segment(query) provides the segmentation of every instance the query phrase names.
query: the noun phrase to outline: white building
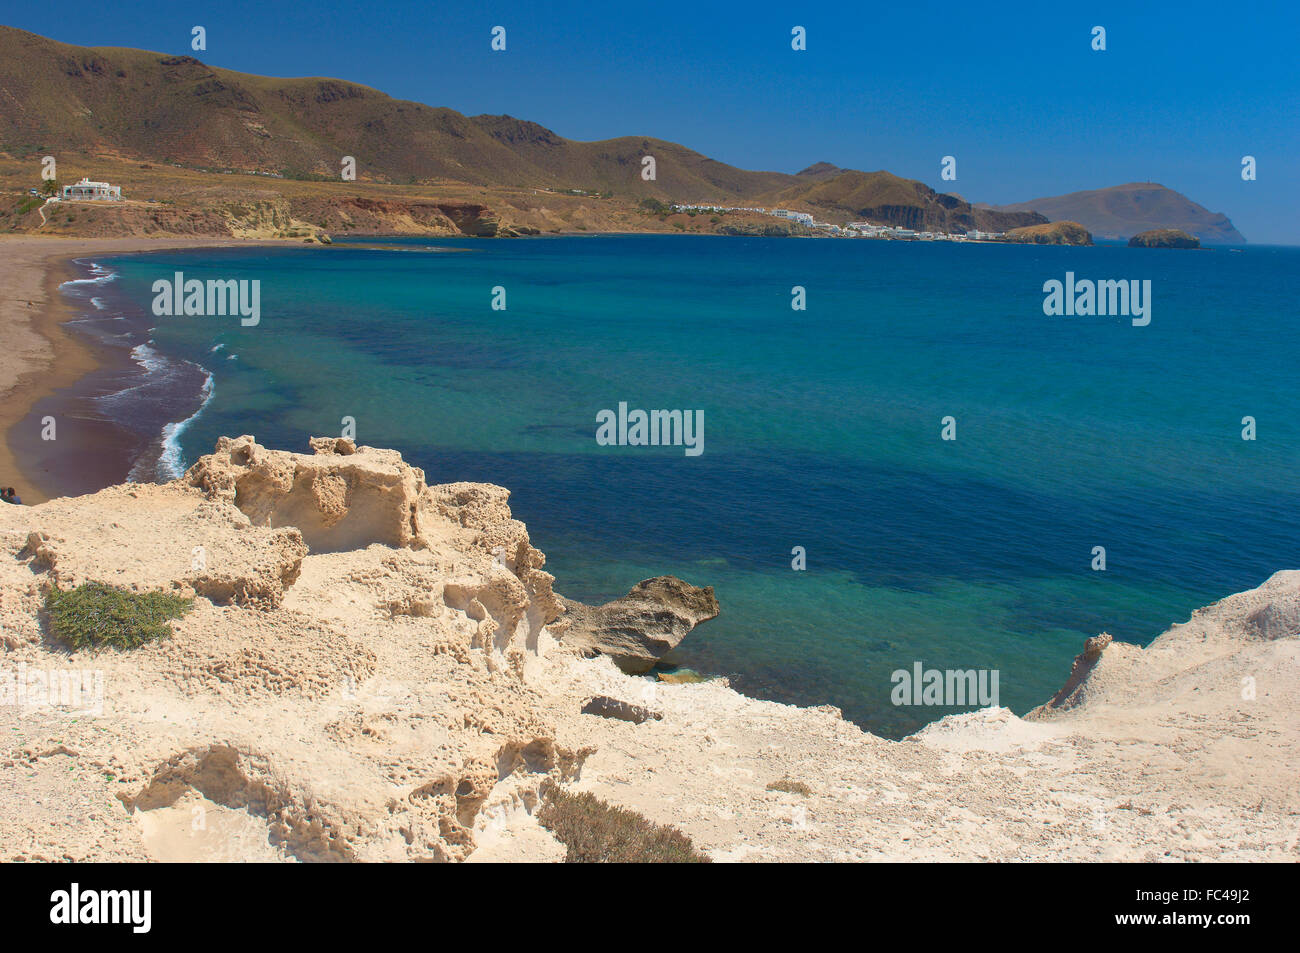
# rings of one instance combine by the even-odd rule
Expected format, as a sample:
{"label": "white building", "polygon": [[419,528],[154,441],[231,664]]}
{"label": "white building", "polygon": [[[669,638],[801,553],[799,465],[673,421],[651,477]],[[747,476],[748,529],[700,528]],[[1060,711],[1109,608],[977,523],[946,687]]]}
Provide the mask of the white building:
{"label": "white building", "polygon": [[61,195],[62,200],[99,201],[121,201],[121,189],[104,182],[95,182],[84,178],[75,184],[64,186]]}
{"label": "white building", "polygon": [[814,225],[814,217],[809,213],[803,213],[785,209],[774,209],[769,214],[809,226]]}

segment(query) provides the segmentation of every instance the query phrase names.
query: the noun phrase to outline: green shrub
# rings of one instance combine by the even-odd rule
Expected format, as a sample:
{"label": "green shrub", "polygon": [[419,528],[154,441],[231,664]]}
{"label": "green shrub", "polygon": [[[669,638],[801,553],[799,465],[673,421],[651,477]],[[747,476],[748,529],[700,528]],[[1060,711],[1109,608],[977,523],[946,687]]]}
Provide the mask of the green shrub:
{"label": "green shrub", "polygon": [[55,586],[46,594],[46,606],[52,634],[75,649],[107,647],[130,649],[171,635],[169,620],[182,617],[193,606],[193,599],[162,592],[138,593],[90,581],[67,592]]}
{"label": "green shrub", "polygon": [[695,849],[687,836],[675,827],[656,824],[640,814],[612,806],[588,792],[571,793],[553,787],[538,814],[538,821],[567,847],[566,863],[709,863],[710,859]]}

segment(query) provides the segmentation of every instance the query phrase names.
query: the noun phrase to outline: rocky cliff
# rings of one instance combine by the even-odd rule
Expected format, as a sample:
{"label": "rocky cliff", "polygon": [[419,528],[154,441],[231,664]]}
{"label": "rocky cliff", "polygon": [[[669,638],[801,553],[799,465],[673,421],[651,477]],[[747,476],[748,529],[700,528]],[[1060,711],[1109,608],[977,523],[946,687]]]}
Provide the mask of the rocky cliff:
{"label": "rocky cliff", "polygon": [[[648,581],[608,606],[568,611],[501,486],[463,483],[432,486],[396,453],[332,438],[313,440],[309,455],[274,450],[244,437],[224,438],[181,479],[165,485],[128,484],[32,507],[0,506],[0,860],[558,860],[565,851],[535,817],[550,785],[588,792],[682,830],[714,860],[1014,859],[1297,860],[1300,693],[1300,572],[1280,573],[1263,586],[1203,610],[1144,649],[1101,638],[1089,643],[1061,693],[1024,720],[1000,708],[947,718],[898,743],[873,737],[826,708],[804,709],[746,698],[720,680],[678,685],[625,674],[608,655],[589,659],[590,639],[653,623],[648,640],[665,643],[718,609],[711,592],[669,580]],[[71,650],[59,640],[44,609],[46,592],[88,582],[193,598],[193,608],[170,624],[171,636],[128,651]],[[96,675],[99,697],[68,698],[69,677]]]}

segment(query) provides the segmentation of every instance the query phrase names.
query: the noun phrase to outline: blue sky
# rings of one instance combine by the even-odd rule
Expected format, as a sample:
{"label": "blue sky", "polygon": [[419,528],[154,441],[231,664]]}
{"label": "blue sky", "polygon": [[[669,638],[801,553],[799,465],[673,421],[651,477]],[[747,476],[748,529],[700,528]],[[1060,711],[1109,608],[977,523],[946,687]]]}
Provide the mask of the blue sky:
{"label": "blue sky", "polygon": [[[48,0],[11,7],[0,21],[70,43],[189,52],[191,26],[207,28],[208,50],[194,55],[214,65],[267,75],[327,75],[360,82],[396,96],[473,113],[510,113],[579,140],[643,134],[677,141],[722,161],[748,168],[796,171],[820,160],[867,170],[884,168],[974,201],[1009,202],[1134,181],[1157,181],[1230,218],[1250,241],[1300,244],[1300,126],[1300,3],[1207,3],[913,3],[634,2],[362,3],[321,0],[308,5],[232,0],[214,4],[147,1],[118,4]],[[940,160],[945,154],[957,157],[957,181],[940,181]],[[797,24],[807,28],[808,50],[792,51],[789,31]],[[490,51],[490,29],[507,27],[507,51]],[[1242,155],[1257,157],[1258,180],[1241,180]],[[1107,51],[1093,52],[1091,30],[1106,27]]]}

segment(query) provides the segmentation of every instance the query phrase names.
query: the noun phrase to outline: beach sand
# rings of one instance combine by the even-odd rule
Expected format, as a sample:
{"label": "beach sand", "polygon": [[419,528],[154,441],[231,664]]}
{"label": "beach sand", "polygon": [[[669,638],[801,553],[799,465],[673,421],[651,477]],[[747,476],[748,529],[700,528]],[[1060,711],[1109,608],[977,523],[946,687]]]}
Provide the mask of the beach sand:
{"label": "beach sand", "polygon": [[[181,248],[216,247],[267,243],[209,238],[162,238],[86,239],[0,235],[0,327],[5,346],[0,351],[0,449],[0,486],[13,486],[26,504],[36,504],[66,491],[66,483],[53,470],[55,458],[67,465],[68,454],[34,456],[30,451],[40,439],[41,419],[32,416],[33,405],[62,388],[68,387],[105,362],[116,358],[61,326],[79,314],[59,289],[61,283],[79,276],[70,262],[86,256]],[[60,420],[59,439],[73,440],[84,453],[78,453],[78,465],[96,469],[79,473],[78,483],[94,489],[123,481],[130,466],[120,447],[121,434],[88,420],[68,427]]]}

